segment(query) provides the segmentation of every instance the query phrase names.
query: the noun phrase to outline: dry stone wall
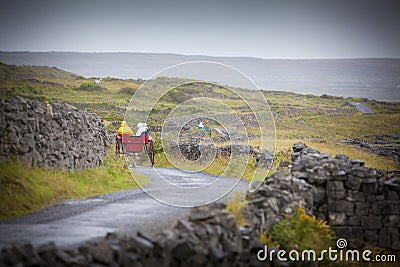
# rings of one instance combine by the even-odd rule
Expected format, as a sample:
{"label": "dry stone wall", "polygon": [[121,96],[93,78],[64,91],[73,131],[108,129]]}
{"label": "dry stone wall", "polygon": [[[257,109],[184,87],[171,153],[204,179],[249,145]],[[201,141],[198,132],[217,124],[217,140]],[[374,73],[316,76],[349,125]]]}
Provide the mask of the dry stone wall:
{"label": "dry stone wall", "polygon": [[109,144],[106,129],[101,118],[95,114],[90,114],[64,103],[53,103],[51,104],[18,97],[0,101],[0,160],[5,161],[15,158],[23,161],[30,166],[35,166],[52,169],[82,170],[88,168],[93,168],[102,164],[104,158]]}
{"label": "dry stone wall", "polygon": [[[295,178],[287,174],[277,173],[272,176],[254,193],[248,193],[246,197],[248,204],[244,212],[244,216],[247,222],[247,226],[239,226],[231,213],[227,211],[225,204],[219,203],[193,208],[187,218],[179,220],[169,228],[150,235],[141,233],[130,236],[119,236],[115,234],[110,234],[98,241],[85,244],[75,248],[59,248],[54,243],[35,247],[30,244],[17,245],[3,249],[0,254],[0,265],[9,265],[30,266],[34,265],[47,266],[189,266],[261,266],[299,266],[294,262],[279,262],[275,255],[272,261],[261,261],[256,257],[259,250],[264,249],[264,245],[258,237],[261,232],[265,231],[280,220],[285,213],[290,213],[299,207],[307,207],[308,212],[312,210],[312,186],[308,185],[304,180]],[[300,266],[315,266],[309,262]],[[277,250],[272,247],[268,250]]]}
{"label": "dry stone wall", "polygon": [[[17,245],[3,249],[0,254],[0,266],[143,266],[315,266],[314,262],[280,262],[275,257],[270,261],[261,261],[257,259],[257,252],[265,247],[258,236],[282,219],[285,214],[289,214],[299,207],[303,207],[308,212],[328,221],[336,233],[338,237],[391,249],[399,250],[399,201],[400,185],[398,177],[385,181],[372,169],[365,167],[362,161],[352,161],[342,154],[333,158],[299,142],[293,148],[292,174],[278,172],[267,178],[257,191],[246,195],[248,204],[243,213],[247,226],[239,226],[233,216],[227,210],[225,204],[219,203],[193,208],[187,218],[179,220],[169,228],[150,235],[141,233],[125,236],[110,234],[100,240],[81,245],[77,248],[60,248],[53,244],[49,244],[35,247],[30,244]],[[269,252],[278,248],[268,247]]]}
{"label": "dry stone wall", "polygon": [[212,159],[215,155],[216,158],[225,157],[223,158],[228,158],[232,155],[243,155],[250,156],[255,158],[255,166],[258,166],[268,168],[273,162],[273,154],[266,150],[258,151],[260,150],[248,145],[233,144],[222,146],[217,146],[212,143],[208,143],[203,144],[202,141],[208,141],[204,138],[192,138],[179,143],[175,141],[171,142],[171,150],[176,153],[180,153],[187,159],[191,161],[195,161],[202,157],[208,160]]}
{"label": "dry stone wall", "polygon": [[[258,238],[255,231],[246,227],[238,227],[234,217],[226,210],[224,204],[219,203],[213,205],[205,206],[192,209],[187,219],[179,220],[170,228],[151,235],[142,233],[130,236],[119,236],[115,234],[110,234],[96,242],[87,243],[76,248],[61,248],[52,243],[36,247],[29,244],[17,245],[3,249],[0,254],[0,266],[147,266],[151,267],[162,266],[168,267],[185,266],[195,267],[199,266],[252,266],[256,267],[275,266],[299,266],[292,262],[279,262],[274,256],[273,263],[257,260],[257,253],[260,249],[264,249],[264,245]],[[314,266],[311,262],[300,266]]]}
{"label": "dry stone wall", "polygon": [[353,240],[355,242],[365,242],[373,246],[396,249],[400,249],[399,233],[400,229],[400,178],[394,178],[387,180],[380,177],[375,169],[365,167],[363,161],[357,160],[351,160],[345,155],[337,155],[333,158],[326,154],[322,154],[302,143],[299,143],[293,146],[294,153],[292,157],[292,175],[296,178],[301,179],[313,186],[313,214],[322,219],[326,220],[338,236]]}

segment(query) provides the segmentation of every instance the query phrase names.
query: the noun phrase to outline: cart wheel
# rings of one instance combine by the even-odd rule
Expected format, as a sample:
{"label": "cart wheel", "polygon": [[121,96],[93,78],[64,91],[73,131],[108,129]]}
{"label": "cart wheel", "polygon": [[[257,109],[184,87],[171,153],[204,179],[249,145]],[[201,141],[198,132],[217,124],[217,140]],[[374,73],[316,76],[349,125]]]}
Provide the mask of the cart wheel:
{"label": "cart wheel", "polygon": [[149,157],[152,168],[154,165],[154,153],[155,155],[154,148],[154,144],[153,140],[149,140],[150,145],[148,146],[150,146],[149,149]]}

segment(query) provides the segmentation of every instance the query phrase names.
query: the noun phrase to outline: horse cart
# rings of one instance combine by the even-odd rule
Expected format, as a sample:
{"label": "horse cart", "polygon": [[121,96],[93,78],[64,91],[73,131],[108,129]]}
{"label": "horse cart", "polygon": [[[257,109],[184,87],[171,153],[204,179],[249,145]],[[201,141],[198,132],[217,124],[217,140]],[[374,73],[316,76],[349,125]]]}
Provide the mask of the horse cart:
{"label": "horse cart", "polygon": [[122,146],[122,150],[124,154],[131,154],[138,153],[144,151],[148,156],[152,167],[154,164],[154,143],[152,139],[149,136],[148,132],[144,132],[139,136],[131,136],[128,134],[122,134],[120,141],[120,142]]}

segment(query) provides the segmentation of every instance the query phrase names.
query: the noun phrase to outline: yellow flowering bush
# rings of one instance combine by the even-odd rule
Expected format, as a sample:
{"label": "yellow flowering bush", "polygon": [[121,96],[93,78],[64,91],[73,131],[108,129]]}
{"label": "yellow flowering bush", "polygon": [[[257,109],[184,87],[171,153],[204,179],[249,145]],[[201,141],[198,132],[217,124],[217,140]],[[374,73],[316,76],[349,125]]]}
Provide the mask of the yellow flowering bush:
{"label": "yellow flowering bush", "polygon": [[295,249],[299,251],[308,249],[312,249],[316,251],[320,251],[327,248],[331,243],[334,237],[333,231],[330,228],[325,221],[319,220],[313,216],[308,215],[302,207],[296,210],[294,214],[290,216],[286,215],[281,221],[270,229],[269,233],[273,241],[279,244],[281,248],[288,250]]}

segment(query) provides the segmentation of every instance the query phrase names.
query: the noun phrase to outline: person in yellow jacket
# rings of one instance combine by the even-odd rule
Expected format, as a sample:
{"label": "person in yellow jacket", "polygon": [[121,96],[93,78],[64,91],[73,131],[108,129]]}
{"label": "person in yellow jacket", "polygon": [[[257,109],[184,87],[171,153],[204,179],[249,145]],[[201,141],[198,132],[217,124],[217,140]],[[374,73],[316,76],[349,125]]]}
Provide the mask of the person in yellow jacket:
{"label": "person in yellow jacket", "polygon": [[122,121],[120,127],[119,126],[118,132],[116,138],[116,154],[119,155],[120,153],[120,149],[122,141],[122,134],[128,134],[131,136],[134,134],[132,129],[128,126],[127,127],[126,121]]}
{"label": "person in yellow jacket", "polygon": [[134,134],[132,129],[128,126],[127,127],[126,121],[122,121],[121,124],[121,125],[118,130],[118,136],[121,136],[123,134],[129,134],[131,136]]}

